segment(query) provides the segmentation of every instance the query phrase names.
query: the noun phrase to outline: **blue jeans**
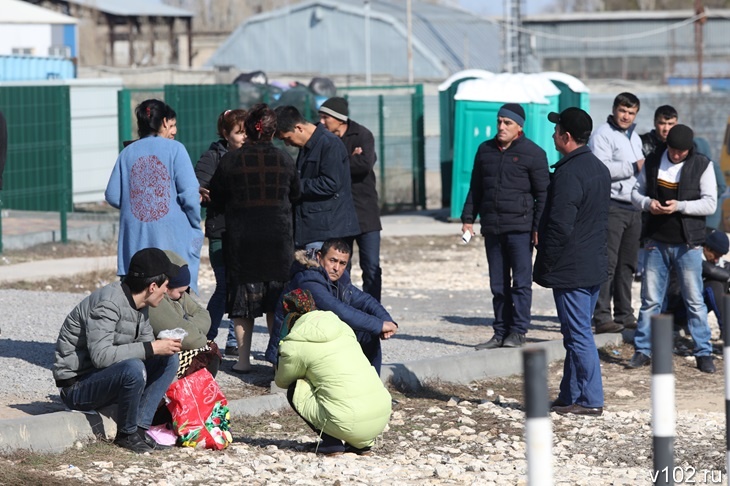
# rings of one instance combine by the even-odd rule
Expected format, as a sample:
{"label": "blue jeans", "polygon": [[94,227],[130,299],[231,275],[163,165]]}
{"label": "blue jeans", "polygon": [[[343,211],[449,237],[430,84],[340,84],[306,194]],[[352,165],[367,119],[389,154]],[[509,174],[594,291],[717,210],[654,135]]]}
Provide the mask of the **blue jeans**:
{"label": "blue jeans", "polygon": [[561,328],[566,355],[564,363],[564,373],[560,386],[558,400],[565,404],[576,404],[586,407],[603,407],[604,401],[600,363],[591,325],[591,319],[598,297],[600,285],[586,288],[564,289],[553,289],[553,293]]}
{"label": "blue jeans", "polygon": [[[381,301],[382,279],[382,272],[379,259],[381,235],[379,231],[374,231],[361,234],[355,237],[350,237],[345,239],[354,253],[354,248],[353,243],[356,242],[358,247],[360,266],[362,270],[362,280],[363,278],[362,290],[370,295],[379,302]],[[351,257],[347,268],[350,272],[352,259]]]}
{"label": "blue jeans", "polygon": [[117,431],[127,435],[136,432],[138,426],[145,429],[149,428],[162,398],[175,377],[179,366],[179,359],[177,354],[170,356],[155,356],[147,360],[131,359],[118,362],[106,368],[95,370],[83,376],[74,384],[62,390],[61,399],[71,410],[88,411],[95,410],[117,403]]}
{"label": "blue jeans", "polygon": [[641,297],[642,303],[634,339],[635,351],[651,356],[651,330],[650,326],[651,316],[660,313],[669,282],[669,273],[672,266],[676,270],[682,296],[687,312],[687,324],[695,344],[694,356],[710,356],[712,351],[710,340],[711,333],[707,321],[707,309],[703,297],[702,264],[702,247],[683,244],[674,245],[648,240],[645,244],[645,269],[642,281]]}
{"label": "blue jeans", "polygon": [[530,313],[532,297],[532,252],[531,233],[527,232],[493,235],[488,233],[485,237],[485,246],[489,269],[490,287],[493,298],[494,320],[493,327],[495,336],[502,339],[511,333],[526,334],[531,317]]}
{"label": "blue jeans", "polygon": [[[215,290],[208,303],[207,308],[211,318],[211,325],[207,335],[207,340],[215,340],[225,311],[226,303],[226,287],[225,264],[222,246],[222,239],[216,238],[209,238],[209,256],[212,269],[213,269],[216,282]],[[236,347],[237,343],[235,335],[233,322],[229,321],[229,327],[226,345],[228,347]]]}

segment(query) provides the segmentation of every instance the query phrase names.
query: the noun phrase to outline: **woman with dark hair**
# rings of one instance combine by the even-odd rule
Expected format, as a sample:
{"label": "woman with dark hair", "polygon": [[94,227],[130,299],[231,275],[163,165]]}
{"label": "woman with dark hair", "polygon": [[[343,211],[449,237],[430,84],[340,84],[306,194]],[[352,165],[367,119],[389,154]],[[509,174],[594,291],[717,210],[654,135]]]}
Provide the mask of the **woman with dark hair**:
{"label": "woman with dark hair", "polygon": [[112,206],[120,210],[120,218],[118,248],[118,275],[126,275],[131,257],[138,250],[149,247],[172,250],[188,262],[191,275],[191,288],[197,292],[197,282],[200,254],[203,238],[200,222],[200,203],[199,188],[189,156],[184,146],[178,142],[170,139],[172,123],[169,117],[175,112],[161,100],[146,100],[135,109],[140,139],[124,148],[116,161],[105,192],[105,199]]}
{"label": "woman with dark hair", "polygon": [[[207,340],[215,340],[225,310],[226,300],[225,267],[222,244],[222,239],[225,228],[225,216],[207,205],[210,200],[208,187],[211,179],[217,168],[221,159],[226,153],[239,149],[244,144],[245,136],[243,124],[246,118],[245,110],[235,109],[225,111],[218,117],[217,130],[220,139],[212,143],[207,151],[203,153],[195,167],[195,173],[198,179],[203,206],[207,207],[205,226],[205,233],[209,241],[209,254],[210,264],[213,269],[216,282],[215,290],[208,303],[207,309],[210,314],[211,325],[207,335]],[[229,330],[224,354],[231,355],[237,355],[237,344],[232,323]]]}
{"label": "woman with dark hair", "polygon": [[272,138],[276,130],[276,115],[267,105],[257,103],[249,112],[244,124],[246,143],[239,149],[224,155],[210,183],[210,207],[224,214],[226,230],[223,247],[226,269],[226,310],[234,322],[239,354],[238,362],[232,368],[233,372],[246,373],[251,370],[250,357],[251,338],[255,318],[266,314],[268,328],[272,327],[276,302],[289,275],[294,249],[293,237],[292,202],[300,197],[299,179],[293,159],[285,152],[273,146]]}

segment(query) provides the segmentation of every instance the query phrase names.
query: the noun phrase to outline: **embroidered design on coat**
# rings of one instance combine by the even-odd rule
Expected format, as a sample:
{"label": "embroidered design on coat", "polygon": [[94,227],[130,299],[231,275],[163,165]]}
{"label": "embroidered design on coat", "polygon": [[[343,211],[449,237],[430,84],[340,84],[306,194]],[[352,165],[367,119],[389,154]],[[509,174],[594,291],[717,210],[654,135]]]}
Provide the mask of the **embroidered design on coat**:
{"label": "embroidered design on coat", "polygon": [[170,210],[170,176],[164,164],[154,155],[139,157],[131,169],[130,180],[130,200],[132,213],[139,221],[148,222],[156,221],[164,217]]}

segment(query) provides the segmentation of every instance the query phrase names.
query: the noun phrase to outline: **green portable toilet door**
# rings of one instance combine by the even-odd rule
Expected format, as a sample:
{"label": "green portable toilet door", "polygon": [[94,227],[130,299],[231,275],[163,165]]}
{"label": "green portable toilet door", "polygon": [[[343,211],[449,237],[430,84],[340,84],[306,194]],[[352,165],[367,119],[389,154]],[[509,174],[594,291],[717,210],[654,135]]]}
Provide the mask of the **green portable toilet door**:
{"label": "green portable toilet door", "polygon": [[561,156],[555,148],[552,136],[554,132],[554,125],[547,120],[547,115],[551,112],[560,112],[559,103],[559,96],[547,96],[548,104],[533,103],[527,104],[523,104],[526,110],[526,119],[524,128],[524,132],[527,137],[539,146],[546,152],[548,164],[552,172],[552,167],[560,160]]}
{"label": "green portable toilet door", "polygon": [[480,144],[494,137],[497,132],[497,114],[503,103],[499,102],[492,102],[457,100],[456,105],[454,148],[454,157],[452,177],[452,189],[450,217],[454,219],[460,218],[469,188],[475,155]]}

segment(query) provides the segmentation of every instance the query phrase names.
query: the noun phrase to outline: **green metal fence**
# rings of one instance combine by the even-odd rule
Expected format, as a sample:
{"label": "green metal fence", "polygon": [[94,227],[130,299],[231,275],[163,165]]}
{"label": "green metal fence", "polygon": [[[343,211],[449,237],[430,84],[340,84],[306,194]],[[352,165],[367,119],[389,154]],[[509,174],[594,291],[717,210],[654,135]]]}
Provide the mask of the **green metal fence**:
{"label": "green metal fence", "polygon": [[378,188],[381,207],[386,211],[405,209],[425,208],[426,202],[425,177],[424,95],[423,85],[406,85],[368,86],[340,88],[339,94],[348,98],[350,115],[354,120],[370,129],[375,137],[378,160],[376,170],[378,174]]}
{"label": "green metal fence", "polygon": [[134,113],[135,108],[142,102],[148,99],[158,99],[164,101],[164,96],[165,92],[163,88],[151,87],[147,88],[123,89],[118,92],[118,121],[119,143],[119,150],[122,151],[124,141],[129,141],[137,138],[137,126],[136,117]]}
{"label": "green metal fence", "polygon": [[[0,107],[6,118],[8,126],[8,153],[4,176],[1,207],[18,210],[59,212],[61,223],[61,241],[67,242],[66,212],[72,210],[71,124],[69,86],[0,87]],[[0,210],[0,252],[2,252],[2,223]]]}
{"label": "green metal fence", "polygon": [[212,141],[217,140],[216,126],[219,115],[227,109],[238,108],[238,91],[236,85],[231,84],[227,85],[166,85],[164,89],[165,93],[165,101],[177,112],[177,119],[178,133],[176,137],[186,148],[194,164],[209,147]]}
{"label": "green metal fence", "polygon": [[[379,198],[384,211],[425,207],[425,165],[424,102],[422,85],[350,87],[340,89],[340,94],[349,98],[351,117],[370,129],[374,134],[378,156]],[[176,139],[185,145],[194,164],[216,138],[216,121],[222,111],[235,107],[250,108],[244,101],[249,98],[240,94],[237,85],[167,85],[162,89],[126,89],[119,92],[120,119],[119,124],[120,142],[136,138],[136,123],[133,112],[135,106],[146,98],[160,98],[176,110],[178,131]],[[317,114],[310,106],[314,101],[306,95],[302,95],[303,114],[307,119],[316,120]],[[273,107],[282,102],[270,100]]]}

